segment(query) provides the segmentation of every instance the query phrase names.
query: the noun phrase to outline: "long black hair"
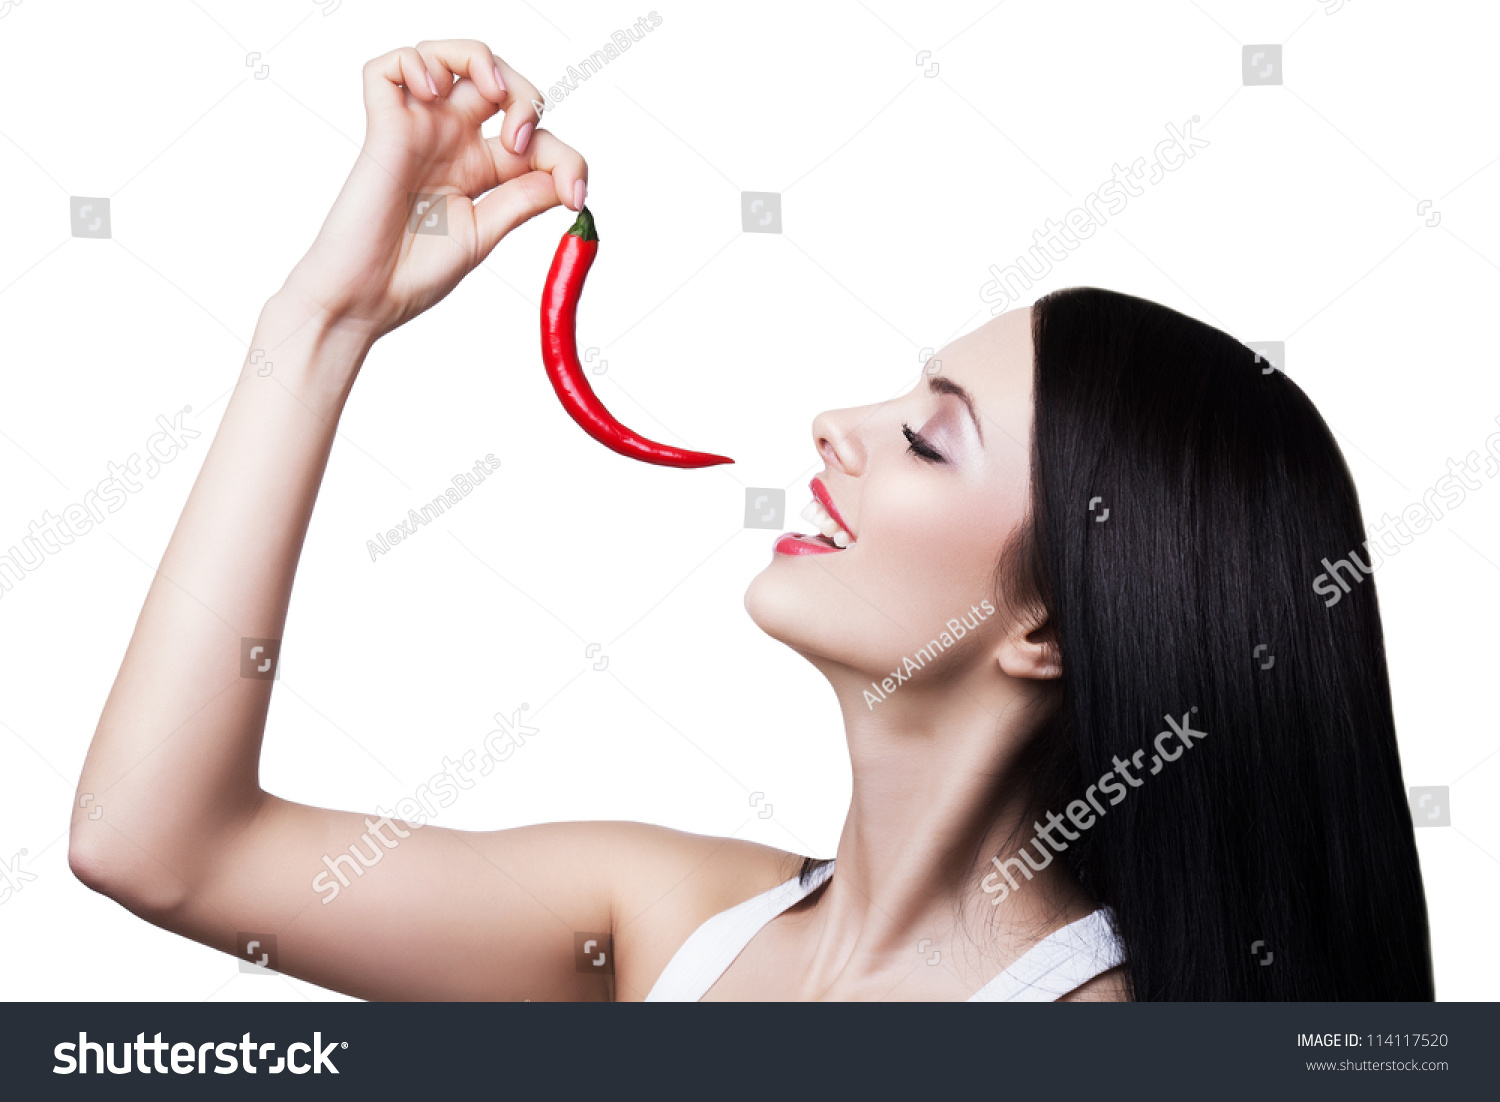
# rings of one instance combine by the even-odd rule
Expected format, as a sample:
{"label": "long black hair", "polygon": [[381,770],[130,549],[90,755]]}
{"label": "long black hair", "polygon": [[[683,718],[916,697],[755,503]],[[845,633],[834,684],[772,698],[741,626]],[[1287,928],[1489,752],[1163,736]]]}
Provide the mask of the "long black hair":
{"label": "long black hair", "polygon": [[[1426,905],[1397,748],[1376,587],[1370,577],[1331,606],[1312,588],[1325,556],[1337,558],[1366,539],[1354,483],[1329,428],[1300,388],[1232,337],[1183,314],[1143,299],[1095,288],[1070,288],[1046,295],[1033,306],[1034,392],[1031,513],[1000,557],[996,593],[1006,607],[1040,612],[1060,652],[1063,673],[1043,694],[1046,716],[1028,750],[1023,776],[1039,815],[1088,798],[1064,853],[1087,892],[1112,911],[1126,954],[1129,992],[1137,1000],[1431,1000],[1434,996]],[[1101,799],[1098,782],[1112,772],[1125,797]],[[1160,742],[1157,735],[1186,725],[1194,733]],[[1121,784],[1119,761],[1139,784]]]}

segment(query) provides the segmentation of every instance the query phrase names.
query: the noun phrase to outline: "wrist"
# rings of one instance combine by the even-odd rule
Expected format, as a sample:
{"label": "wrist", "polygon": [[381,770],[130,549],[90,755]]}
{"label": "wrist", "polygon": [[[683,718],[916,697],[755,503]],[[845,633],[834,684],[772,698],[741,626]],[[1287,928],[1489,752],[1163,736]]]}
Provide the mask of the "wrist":
{"label": "wrist", "polygon": [[377,336],[363,326],[331,316],[327,310],[283,288],[267,300],[258,318],[245,368],[246,372],[265,377],[273,375],[286,386],[318,394],[345,397]]}

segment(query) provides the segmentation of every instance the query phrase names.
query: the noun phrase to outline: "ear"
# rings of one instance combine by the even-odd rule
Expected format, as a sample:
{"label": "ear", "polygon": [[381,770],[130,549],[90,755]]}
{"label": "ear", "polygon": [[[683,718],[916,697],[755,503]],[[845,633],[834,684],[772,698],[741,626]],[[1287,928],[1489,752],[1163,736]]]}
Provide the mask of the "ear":
{"label": "ear", "polygon": [[1052,625],[1043,609],[1033,608],[1013,621],[996,650],[996,660],[1002,672],[1011,677],[1038,680],[1053,680],[1062,675],[1061,657]]}

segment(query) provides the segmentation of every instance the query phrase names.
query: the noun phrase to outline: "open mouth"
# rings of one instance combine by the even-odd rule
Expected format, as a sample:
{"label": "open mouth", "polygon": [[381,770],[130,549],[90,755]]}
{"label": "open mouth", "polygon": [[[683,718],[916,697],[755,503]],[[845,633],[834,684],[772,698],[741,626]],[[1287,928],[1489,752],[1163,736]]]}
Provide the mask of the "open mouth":
{"label": "open mouth", "polygon": [[814,535],[807,535],[795,533],[785,533],[778,537],[773,547],[773,551],[780,554],[801,555],[827,554],[844,550],[827,537],[820,534]]}
{"label": "open mouth", "polygon": [[800,514],[819,530],[813,534],[785,533],[777,539],[773,549],[777,553],[795,555],[827,554],[845,550],[854,544],[855,540],[833,502],[830,494],[821,479],[814,478],[810,485],[814,498]]}

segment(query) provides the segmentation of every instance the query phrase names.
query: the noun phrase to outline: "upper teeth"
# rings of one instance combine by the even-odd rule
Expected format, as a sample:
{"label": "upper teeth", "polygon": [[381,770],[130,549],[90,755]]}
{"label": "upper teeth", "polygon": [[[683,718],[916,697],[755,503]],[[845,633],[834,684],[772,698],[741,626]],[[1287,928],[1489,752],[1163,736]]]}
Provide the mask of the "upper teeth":
{"label": "upper teeth", "polygon": [[812,524],[825,536],[830,538],[839,548],[847,548],[853,541],[852,536],[838,524],[824,506],[815,498],[801,511],[801,516]]}

